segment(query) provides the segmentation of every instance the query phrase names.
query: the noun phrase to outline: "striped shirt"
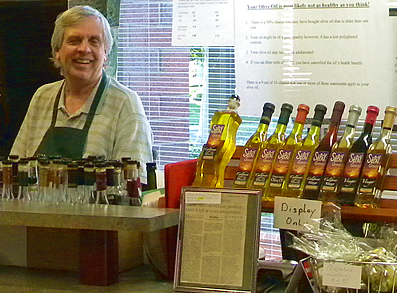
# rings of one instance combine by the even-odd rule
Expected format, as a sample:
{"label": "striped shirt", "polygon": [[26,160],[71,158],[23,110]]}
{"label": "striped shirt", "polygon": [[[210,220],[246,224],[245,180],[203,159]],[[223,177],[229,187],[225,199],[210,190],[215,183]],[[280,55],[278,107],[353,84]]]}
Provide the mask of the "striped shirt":
{"label": "striped shirt", "polygon": [[[152,153],[153,135],[141,101],[138,95],[109,76],[108,82],[97,108],[88,134],[84,152],[84,158],[91,155],[102,156],[109,160],[120,159],[124,157],[129,157],[140,162],[142,167],[142,181],[146,183],[146,163],[153,161]],[[59,81],[41,86],[34,95],[30,103],[28,110],[15,141],[10,154],[21,157],[30,157],[34,155],[51,123],[55,98],[62,85],[63,81]],[[81,109],[71,115],[66,112],[64,98],[60,99],[57,115],[56,127],[69,127],[82,129],[84,125],[99,83]],[[64,97],[63,89],[60,97]]]}

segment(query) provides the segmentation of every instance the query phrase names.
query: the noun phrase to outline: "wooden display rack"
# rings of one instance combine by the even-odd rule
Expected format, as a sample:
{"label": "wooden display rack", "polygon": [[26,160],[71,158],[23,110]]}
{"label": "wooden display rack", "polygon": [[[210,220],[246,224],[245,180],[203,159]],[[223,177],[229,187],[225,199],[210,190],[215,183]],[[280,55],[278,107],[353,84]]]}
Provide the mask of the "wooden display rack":
{"label": "wooden display rack", "polygon": [[[381,199],[379,207],[375,208],[361,208],[345,206],[342,207],[342,216],[344,220],[350,220],[372,222],[397,222],[397,200],[389,199]],[[243,149],[243,147],[238,146],[229,165],[227,166],[225,176],[225,182],[234,180],[234,178],[239,165],[232,162],[240,159]],[[385,181],[384,190],[397,190],[397,177],[388,175]],[[273,212],[274,204],[273,202],[262,202],[262,212]],[[390,168],[397,168],[397,153],[392,155]]]}
{"label": "wooden display rack", "polygon": [[[179,198],[182,186],[190,186],[194,179],[197,159],[191,160],[165,165],[165,180],[166,206],[169,208],[179,208]],[[397,222],[397,200],[389,199],[381,199],[379,207],[375,208],[364,208],[350,207],[346,206],[342,207],[342,216],[344,220],[348,220],[378,222]],[[230,187],[235,177],[237,171],[240,158],[243,150],[243,146],[238,146],[231,160],[226,168],[225,175],[225,187]],[[397,176],[388,176],[385,181],[384,190],[397,190]],[[273,202],[262,202],[262,212],[273,212],[274,204]],[[395,169],[397,168],[397,153],[392,155],[390,168]]]}

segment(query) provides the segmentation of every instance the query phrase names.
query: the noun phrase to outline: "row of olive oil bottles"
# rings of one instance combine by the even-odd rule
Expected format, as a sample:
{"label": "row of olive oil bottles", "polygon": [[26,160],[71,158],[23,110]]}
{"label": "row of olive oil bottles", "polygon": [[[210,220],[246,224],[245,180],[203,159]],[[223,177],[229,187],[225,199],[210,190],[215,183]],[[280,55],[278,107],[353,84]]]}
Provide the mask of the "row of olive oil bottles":
{"label": "row of olive oil bottles", "polygon": [[[355,205],[361,207],[376,206],[380,197],[392,150],[390,139],[397,111],[396,107],[386,106],[381,135],[372,143],[372,130],[379,113],[379,108],[375,106],[368,106],[363,130],[357,139],[354,138],[355,128],[362,111],[361,107],[357,105],[350,106],[346,125],[342,136],[338,139],[338,131],[345,106],[343,102],[337,101],[334,105],[328,130],[321,140],[320,131],[328,107],[321,104],[316,105],[308,134],[303,138],[304,125],[310,109],[309,105],[299,104],[293,128],[289,136],[285,138],[285,133],[290,116],[294,107],[287,103],[282,104],[281,111],[276,128],[273,134],[267,137],[267,132],[275,107],[272,103],[265,103],[261,119],[257,130],[245,144],[233,185],[234,188],[242,188],[261,189],[263,193],[263,200],[273,201],[276,196],[281,196],[319,200],[344,205]],[[223,187],[225,168],[235,150],[235,138],[241,119],[237,113],[238,99],[230,98],[237,101],[226,110],[216,112],[211,123],[211,131],[208,141],[204,146],[197,165],[196,175],[193,186],[212,187]]]}

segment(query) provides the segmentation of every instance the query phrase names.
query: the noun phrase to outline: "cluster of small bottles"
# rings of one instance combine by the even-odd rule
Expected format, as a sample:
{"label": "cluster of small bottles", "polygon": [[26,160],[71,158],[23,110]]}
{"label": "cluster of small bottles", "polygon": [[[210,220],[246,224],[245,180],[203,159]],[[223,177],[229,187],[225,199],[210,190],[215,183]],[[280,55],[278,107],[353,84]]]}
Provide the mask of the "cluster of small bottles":
{"label": "cluster of small bottles", "polygon": [[[16,199],[28,201],[51,202],[87,203],[98,204],[129,205],[141,206],[142,188],[140,181],[140,163],[136,161],[126,157],[121,160],[108,160],[92,156],[88,158],[74,161],[64,158],[54,157],[50,158],[42,157],[21,158],[12,154],[6,159],[1,161],[1,198],[11,200]],[[148,178],[152,184],[156,184],[155,177],[156,163],[147,163]],[[153,188],[147,185],[146,189]]]}
{"label": "cluster of small bottles", "polygon": [[[296,118],[290,135],[285,137],[286,128],[293,109],[293,105],[286,103],[282,104],[281,111],[275,131],[271,136],[267,137],[267,132],[275,107],[273,103],[265,103],[261,119],[257,130],[245,144],[233,185],[234,188],[262,189],[264,201],[272,201],[277,196],[281,196],[319,200],[344,205],[355,205],[361,207],[369,207],[376,206],[381,194],[392,148],[390,142],[391,134],[397,112],[397,108],[389,106],[385,108],[385,115],[380,136],[372,144],[372,130],[379,113],[379,108],[375,106],[368,106],[363,132],[354,140],[355,128],[362,111],[361,107],[357,105],[350,106],[347,122],[342,137],[338,138],[338,131],[345,106],[341,100],[334,104],[328,131],[321,140],[320,133],[327,107],[321,104],[316,105],[308,134],[303,138],[304,126],[310,107],[301,103],[298,107]],[[223,187],[225,168],[235,150],[235,136],[241,121],[236,111],[237,107],[232,108],[229,104],[228,110],[216,112],[211,122],[211,132],[198,161],[195,180],[192,186],[211,187]]]}

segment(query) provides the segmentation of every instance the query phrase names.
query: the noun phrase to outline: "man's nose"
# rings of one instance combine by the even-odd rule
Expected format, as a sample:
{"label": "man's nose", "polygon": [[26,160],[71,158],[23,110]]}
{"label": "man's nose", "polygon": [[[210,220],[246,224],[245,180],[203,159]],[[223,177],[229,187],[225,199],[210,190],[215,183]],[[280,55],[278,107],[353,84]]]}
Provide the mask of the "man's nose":
{"label": "man's nose", "polygon": [[78,48],[81,51],[86,52],[90,52],[91,50],[90,45],[88,41],[89,40],[84,40],[86,39],[82,40]]}

